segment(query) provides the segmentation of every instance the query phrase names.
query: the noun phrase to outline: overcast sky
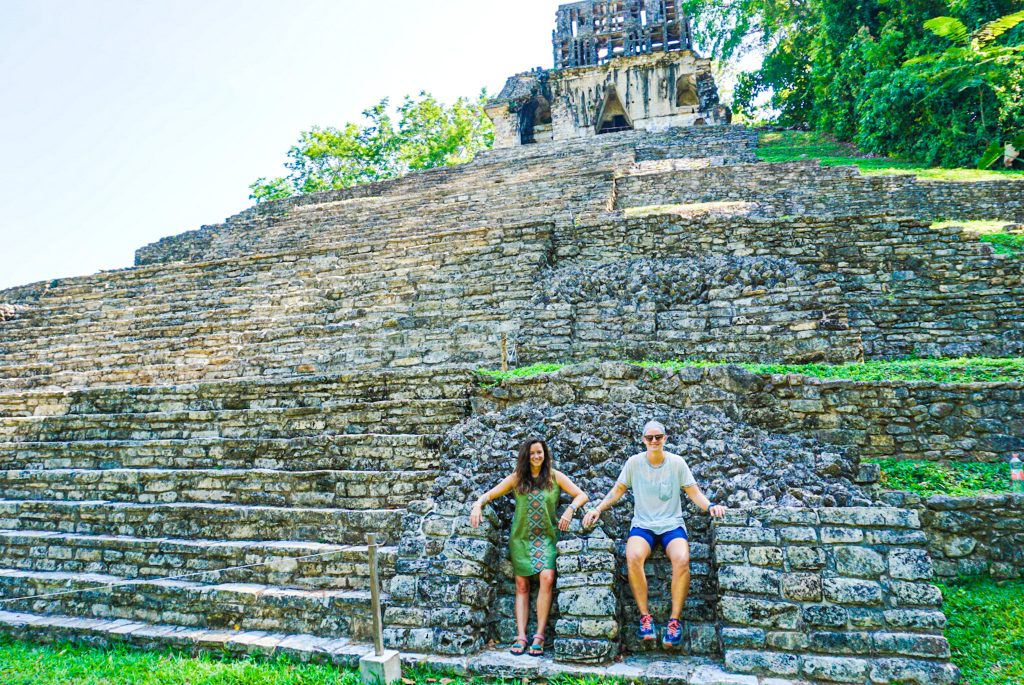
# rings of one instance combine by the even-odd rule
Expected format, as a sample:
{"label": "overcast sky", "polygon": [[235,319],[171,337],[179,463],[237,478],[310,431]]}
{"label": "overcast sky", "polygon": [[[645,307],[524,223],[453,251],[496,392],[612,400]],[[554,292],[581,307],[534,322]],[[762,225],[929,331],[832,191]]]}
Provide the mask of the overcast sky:
{"label": "overcast sky", "polygon": [[250,206],[248,185],[258,177],[282,175],[286,152],[301,130],[358,120],[361,111],[385,95],[394,99],[426,89],[447,103],[462,95],[475,95],[483,86],[496,93],[508,75],[537,66],[552,67],[550,36],[559,0],[519,0],[509,3],[480,0],[397,0],[370,2],[341,0],[0,0],[0,288],[132,265],[134,249],[162,237],[219,221]]}

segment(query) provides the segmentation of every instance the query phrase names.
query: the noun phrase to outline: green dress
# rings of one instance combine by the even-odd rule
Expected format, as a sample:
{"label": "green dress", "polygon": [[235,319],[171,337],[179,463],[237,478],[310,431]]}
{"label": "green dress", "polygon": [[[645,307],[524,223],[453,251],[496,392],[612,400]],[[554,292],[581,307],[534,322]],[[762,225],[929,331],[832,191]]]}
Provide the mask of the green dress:
{"label": "green dress", "polygon": [[510,555],[515,576],[531,576],[547,569],[555,569],[557,534],[556,512],[560,489],[554,481],[551,486],[544,490],[522,494],[515,491],[515,509],[510,537]]}

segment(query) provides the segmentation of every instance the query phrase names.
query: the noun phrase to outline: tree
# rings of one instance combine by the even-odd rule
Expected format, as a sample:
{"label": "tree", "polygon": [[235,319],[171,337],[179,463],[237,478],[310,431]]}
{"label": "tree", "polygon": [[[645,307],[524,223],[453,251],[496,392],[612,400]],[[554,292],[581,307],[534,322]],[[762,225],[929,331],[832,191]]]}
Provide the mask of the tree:
{"label": "tree", "polygon": [[[693,22],[696,45],[717,59],[735,59],[754,49],[764,55],[762,67],[740,75],[733,105],[738,112],[775,118],[779,123],[812,127],[876,153],[902,155],[928,164],[974,165],[980,150],[1003,132],[1024,130],[1024,67],[1018,50],[1024,39],[1024,23],[1013,26],[997,16],[1019,14],[1024,0],[683,0]],[[989,79],[981,89],[958,90],[926,77],[955,66],[906,62],[937,52],[947,56],[948,39],[923,28],[926,22],[941,15],[959,23],[984,55],[971,60],[974,75]],[[957,45],[966,54],[976,50],[969,42]],[[959,76],[959,67],[948,74]]]}
{"label": "tree", "polygon": [[291,172],[285,177],[261,178],[250,185],[250,197],[258,203],[393,178],[412,171],[468,162],[481,150],[490,148],[493,143],[493,129],[483,110],[486,94],[483,90],[476,100],[461,97],[449,108],[425,91],[416,99],[407,96],[397,110],[397,126],[385,99],[363,112],[365,124],[347,123],[342,128],[316,127],[301,133],[298,141],[289,151],[285,167]]}
{"label": "tree", "polygon": [[936,35],[948,39],[952,44],[942,51],[920,55],[906,61],[904,66],[919,66],[924,68],[926,80],[942,88],[951,88],[961,92],[972,87],[978,89],[981,118],[984,126],[984,103],[982,90],[985,86],[997,90],[1006,88],[1014,71],[1019,69],[1024,52],[1024,44],[1004,46],[995,42],[998,38],[1024,22],[1024,10],[990,21],[972,33],[959,19],[947,16],[936,17],[925,22],[922,26]]}

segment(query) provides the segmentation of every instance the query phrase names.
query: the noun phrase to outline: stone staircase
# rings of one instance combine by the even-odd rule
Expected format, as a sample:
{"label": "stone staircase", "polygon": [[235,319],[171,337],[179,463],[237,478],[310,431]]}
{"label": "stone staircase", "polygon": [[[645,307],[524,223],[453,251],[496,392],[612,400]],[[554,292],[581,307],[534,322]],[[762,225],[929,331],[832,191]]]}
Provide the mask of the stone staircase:
{"label": "stone staircase", "polygon": [[111,630],[129,624],[148,630],[169,626],[369,639],[370,624],[366,533],[375,532],[383,544],[380,559],[383,578],[393,575],[404,513],[427,500],[438,468],[438,433],[467,415],[469,373],[415,371],[279,380],[248,379],[175,386],[100,388],[0,393],[0,600],[50,595],[0,604],[0,626],[24,611],[42,617],[113,621]]}

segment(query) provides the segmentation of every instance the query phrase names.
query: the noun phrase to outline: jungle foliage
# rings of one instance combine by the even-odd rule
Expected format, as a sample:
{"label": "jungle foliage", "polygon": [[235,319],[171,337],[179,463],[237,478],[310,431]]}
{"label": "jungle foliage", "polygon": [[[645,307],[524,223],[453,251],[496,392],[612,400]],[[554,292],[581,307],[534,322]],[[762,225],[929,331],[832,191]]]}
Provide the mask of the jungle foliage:
{"label": "jungle foliage", "polygon": [[297,142],[288,152],[287,177],[260,178],[250,185],[251,199],[262,202],[394,178],[410,171],[439,167],[470,161],[478,151],[492,147],[494,130],[482,109],[487,95],[482,92],[477,99],[459,98],[452,106],[447,106],[428,93],[422,91],[417,98],[407,96],[393,115],[386,98],[362,113],[366,123],[348,123],[341,127],[315,127],[301,133]]}
{"label": "jungle foliage", "polygon": [[765,53],[760,69],[740,75],[734,97],[737,111],[755,118],[770,110],[779,124],[824,130],[869,152],[901,156],[930,165],[975,166],[982,154],[997,142],[1009,141],[1024,132],[1024,25],[1012,16],[1024,10],[1023,0],[695,0],[683,0],[692,19],[698,48],[718,59],[733,60],[754,49]]}

